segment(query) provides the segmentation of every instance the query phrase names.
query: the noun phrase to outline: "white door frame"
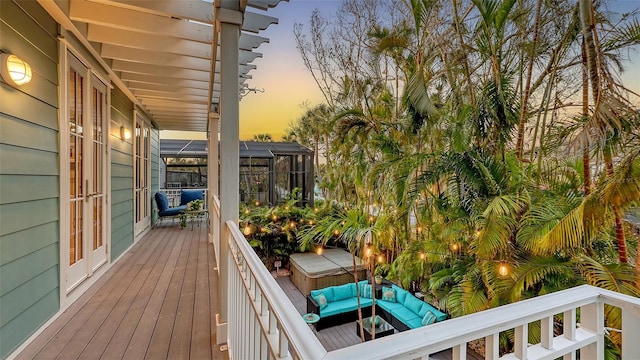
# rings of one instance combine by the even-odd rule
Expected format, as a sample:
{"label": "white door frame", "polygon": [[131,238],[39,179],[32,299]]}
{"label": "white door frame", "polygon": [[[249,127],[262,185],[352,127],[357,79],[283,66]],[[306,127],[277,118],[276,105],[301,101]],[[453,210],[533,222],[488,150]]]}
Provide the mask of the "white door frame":
{"label": "white door frame", "polygon": [[[59,48],[59,124],[60,174],[60,298],[61,309],[66,307],[91,285],[109,267],[104,265],[110,263],[109,252],[111,239],[110,232],[110,219],[111,215],[110,204],[110,138],[110,83],[107,76],[99,73],[90,67],[85,59],[64,39],[60,39]],[[71,218],[69,202],[70,196],[69,135],[69,109],[68,102],[69,70],[71,66],[83,76],[83,123],[87,125],[87,129],[92,128],[92,117],[91,96],[94,86],[104,91],[103,116],[103,141],[104,145],[102,174],[103,180],[103,220],[102,235],[104,247],[99,253],[93,253],[92,248],[92,242],[84,239],[92,239],[93,230],[91,226],[93,200],[89,201],[89,191],[92,187],[86,187],[91,181],[90,171],[91,167],[88,150],[92,144],[85,144],[83,151],[83,167],[85,172],[82,176],[83,200],[83,219],[84,225],[82,230],[84,243],[83,250],[84,263],[75,270],[70,268],[69,244],[70,240],[70,224]],[[92,255],[102,257],[96,262],[91,261]]]}
{"label": "white door frame", "polygon": [[[151,151],[150,147],[151,135],[151,126],[150,121],[143,116],[139,111],[134,110],[133,142],[134,188],[134,238],[136,241],[143,237],[146,232],[150,229],[151,225]],[[140,172],[136,171],[140,160]],[[142,150],[142,154],[139,154],[139,150]],[[139,213],[141,218],[137,219]],[[140,131],[137,127],[140,126]],[[142,179],[137,178],[142,176]]]}

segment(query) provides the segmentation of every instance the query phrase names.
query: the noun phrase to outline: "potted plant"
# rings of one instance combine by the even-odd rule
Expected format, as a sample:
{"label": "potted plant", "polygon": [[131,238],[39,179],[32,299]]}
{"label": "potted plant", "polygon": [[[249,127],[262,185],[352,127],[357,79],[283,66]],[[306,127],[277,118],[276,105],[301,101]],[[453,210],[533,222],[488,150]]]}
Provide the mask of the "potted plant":
{"label": "potted plant", "polygon": [[379,285],[380,284],[382,284],[383,277],[379,274],[376,274],[374,280],[375,278],[375,283]]}

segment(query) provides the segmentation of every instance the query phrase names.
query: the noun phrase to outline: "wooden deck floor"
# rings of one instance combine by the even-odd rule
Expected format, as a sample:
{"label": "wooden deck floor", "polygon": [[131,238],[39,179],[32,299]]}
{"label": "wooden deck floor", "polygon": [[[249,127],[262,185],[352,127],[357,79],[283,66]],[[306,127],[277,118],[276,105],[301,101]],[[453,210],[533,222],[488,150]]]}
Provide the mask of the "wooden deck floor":
{"label": "wooden deck floor", "polygon": [[[330,351],[354,345],[361,342],[360,338],[356,334],[356,329],[355,322],[350,322],[345,324],[324,329],[315,333],[316,335],[327,351]],[[276,280],[284,291],[287,296],[301,315],[306,314],[306,299],[291,281],[289,276],[277,276]],[[428,358],[436,360],[448,360],[452,359],[452,351],[449,349],[432,355]],[[467,348],[467,359],[484,359],[484,357],[474,352],[471,348]]]}
{"label": "wooden deck floor", "polygon": [[207,226],[182,229],[176,224],[166,221],[152,230],[131,249],[99,280],[35,339],[27,348],[18,355],[18,359],[229,359],[227,352],[220,352],[215,340],[215,314],[218,310],[217,289],[218,284],[212,245],[207,242]]}

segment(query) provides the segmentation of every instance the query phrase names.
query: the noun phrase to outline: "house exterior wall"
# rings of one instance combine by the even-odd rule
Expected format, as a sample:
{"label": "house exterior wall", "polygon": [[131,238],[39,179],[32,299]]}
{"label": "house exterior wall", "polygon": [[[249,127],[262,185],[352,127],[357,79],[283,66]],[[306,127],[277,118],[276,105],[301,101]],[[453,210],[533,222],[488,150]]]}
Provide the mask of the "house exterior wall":
{"label": "house exterior wall", "polygon": [[0,1],[0,50],[14,54],[28,62],[34,70],[32,82],[15,88],[0,80],[0,358],[4,358],[58,311],[60,305],[59,282],[59,198],[58,93],[58,43],[56,37],[58,30],[56,22],[35,2]]}
{"label": "house exterior wall", "polygon": [[[61,178],[60,168],[61,150],[59,107],[66,99],[59,99],[59,78],[60,50],[58,34],[66,35],[65,39],[93,66],[100,66],[36,1],[1,0],[0,5],[0,51],[15,54],[30,64],[34,73],[31,83],[14,87],[0,79],[0,360],[8,357],[68,304],[61,304],[61,238],[61,220],[61,189],[69,180]],[[133,131],[134,104],[121,90],[116,87],[110,90],[111,101],[109,142],[110,160],[110,198],[107,203],[111,208],[109,241],[110,246],[108,267],[134,243],[133,180],[133,140],[121,140],[119,134],[120,125]],[[159,131],[151,129],[151,194],[158,190]]]}
{"label": "house exterior wall", "polygon": [[[129,247],[134,243],[133,181],[134,172],[133,165],[133,142],[134,136],[129,140],[123,140],[112,135],[111,148],[111,199],[112,203],[111,212],[111,261],[115,260]],[[134,131],[134,105],[120,89],[114,88],[111,94],[111,129],[118,129],[122,126]]]}

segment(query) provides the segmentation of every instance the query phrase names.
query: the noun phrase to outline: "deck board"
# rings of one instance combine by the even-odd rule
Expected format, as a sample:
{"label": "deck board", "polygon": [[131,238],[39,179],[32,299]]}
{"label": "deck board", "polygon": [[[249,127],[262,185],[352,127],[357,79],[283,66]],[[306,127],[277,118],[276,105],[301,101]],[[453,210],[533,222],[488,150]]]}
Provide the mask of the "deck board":
{"label": "deck board", "polygon": [[206,225],[182,230],[177,224],[167,221],[152,230],[139,241],[88,290],[54,321],[19,354],[16,359],[172,359],[176,358],[193,359],[228,359],[228,353],[219,351],[215,339],[215,314],[218,310],[216,297],[217,283],[213,245],[209,244]]}

